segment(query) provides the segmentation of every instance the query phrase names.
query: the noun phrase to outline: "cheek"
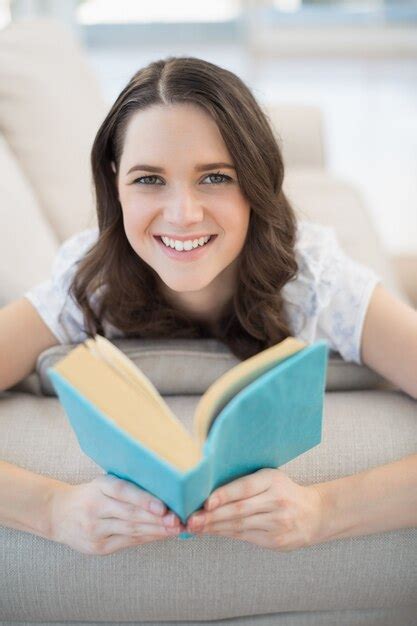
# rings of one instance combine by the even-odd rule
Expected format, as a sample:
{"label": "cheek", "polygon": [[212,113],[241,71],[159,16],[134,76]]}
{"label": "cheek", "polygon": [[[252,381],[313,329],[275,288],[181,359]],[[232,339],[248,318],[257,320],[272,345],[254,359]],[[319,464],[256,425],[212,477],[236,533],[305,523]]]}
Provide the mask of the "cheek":
{"label": "cheek", "polygon": [[148,203],[144,202],[134,198],[131,198],[122,204],[123,218],[126,231],[134,232],[138,235],[148,228],[153,216],[152,206]]}
{"label": "cheek", "polygon": [[228,215],[227,224],[227,228],[229,233],[233,233],[236,241],[245,240],[248,229],[249,223],[250,209],[245,205],[235,205]]}
{"label": "cheek", "polygon": [[240,219],[237,220],[234,227],[236,234],[236,242],[237,252],[240,253],[244,246],[247,238],[248,231],[249,225],[249,221],[250,209],[245,208],[240,215]]}

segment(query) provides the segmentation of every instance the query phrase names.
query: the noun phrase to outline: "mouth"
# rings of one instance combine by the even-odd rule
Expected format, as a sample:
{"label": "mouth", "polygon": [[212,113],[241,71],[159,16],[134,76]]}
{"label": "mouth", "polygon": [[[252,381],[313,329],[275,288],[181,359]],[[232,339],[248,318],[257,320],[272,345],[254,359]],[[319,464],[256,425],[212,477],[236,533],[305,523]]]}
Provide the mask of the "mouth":
{"label": "mouth", "polygon": [[217,239],[217,235],[211,235],[209,241],[202,246],[198,245],[197,247],[190,250],[184,250],[180,251],[165,245],[162,240],[160,236],[155,236],[153,237],[161,251],[170,258],[175,260],[182,261],[191,261],[196,260],[208,253],[213,246],[216,239]]}

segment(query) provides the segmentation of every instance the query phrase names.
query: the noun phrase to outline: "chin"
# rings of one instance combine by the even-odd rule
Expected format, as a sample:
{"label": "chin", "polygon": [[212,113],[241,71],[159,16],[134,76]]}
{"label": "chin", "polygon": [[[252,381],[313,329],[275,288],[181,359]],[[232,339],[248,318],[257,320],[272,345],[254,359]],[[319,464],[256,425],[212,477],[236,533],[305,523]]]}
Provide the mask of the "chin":
{"label": "chin", "polygon": [[187,281],[186,283],[184,282],[168,281],[164,281],[167,287],[173,291],[180,293],[192,292],[196,292],[201,291],[206,287],[208,283],[194,282]]}
{"label": "chin", "polygon": [[202,277],[196,277],[195,280],[191,277],[183,276],[174,277],[166,276],[158,273],[161,280],[167,287],[173,291],[180,293],[200,291],[207,287],[213,279],[207,280],[202,280]]}

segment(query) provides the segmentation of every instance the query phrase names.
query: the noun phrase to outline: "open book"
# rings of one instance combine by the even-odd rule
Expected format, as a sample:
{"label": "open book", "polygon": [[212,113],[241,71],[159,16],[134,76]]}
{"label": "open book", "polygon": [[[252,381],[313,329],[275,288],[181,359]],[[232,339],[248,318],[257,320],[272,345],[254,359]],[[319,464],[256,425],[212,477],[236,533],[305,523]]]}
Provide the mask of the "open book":
{"label": "open book", "polygon": [[[192,435],[169,407],[147,376],[111,342],[99,334],[73,349],[47,372],[83,451],[108,473],[135,483],[164,502],[184,523],[192,513],[201,507],[212,491],[224,484],[265,467],[277,468],[321,442],[323,409],[328,357],[327,341],[320,340],[312,344],[290,337],[239,363],[217,379],[200,398],[194,412]],[[185,538],[194,535],[184,532],[178,537]]]}

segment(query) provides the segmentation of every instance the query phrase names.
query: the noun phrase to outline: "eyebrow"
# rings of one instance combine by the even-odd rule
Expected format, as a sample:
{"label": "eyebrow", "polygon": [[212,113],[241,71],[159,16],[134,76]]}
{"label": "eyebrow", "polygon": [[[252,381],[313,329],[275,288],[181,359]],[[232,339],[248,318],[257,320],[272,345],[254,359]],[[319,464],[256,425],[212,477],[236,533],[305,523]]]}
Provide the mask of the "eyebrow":
{"label": "eyebrow", "polygon": [[[220,168],[224,168],[235,169],[233,165],[225,162],[214,162],[216,163],[201,164],[195,165],[195,171],[205,171],[211,169]],[[146,164],[138,164],[129,169],[127,175],[134,171],[138,170],[151,172],[156,173],[165,173],[164,168],[159,167]]]}

